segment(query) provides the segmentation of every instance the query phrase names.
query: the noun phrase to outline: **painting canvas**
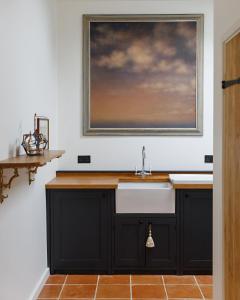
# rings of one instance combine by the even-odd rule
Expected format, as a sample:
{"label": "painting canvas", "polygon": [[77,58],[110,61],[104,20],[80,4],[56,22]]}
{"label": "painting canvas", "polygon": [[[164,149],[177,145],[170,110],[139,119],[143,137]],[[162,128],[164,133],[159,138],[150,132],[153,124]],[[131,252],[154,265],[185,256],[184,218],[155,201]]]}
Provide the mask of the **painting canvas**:
{"label": "painting canvas", "polygon": [[83,57],[84,67],[84,135],[202,135],[202,46],[203,17],[199,15],[190,15],[130,16],[84,15],[84,53]]}

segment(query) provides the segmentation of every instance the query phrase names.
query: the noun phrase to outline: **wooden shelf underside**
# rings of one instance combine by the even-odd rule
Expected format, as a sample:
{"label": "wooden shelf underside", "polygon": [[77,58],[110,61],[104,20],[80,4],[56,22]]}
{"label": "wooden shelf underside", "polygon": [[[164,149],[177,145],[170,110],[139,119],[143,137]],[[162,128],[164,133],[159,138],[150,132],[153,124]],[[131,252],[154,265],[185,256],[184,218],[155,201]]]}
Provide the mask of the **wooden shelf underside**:
{"label": "wooden shelf underside", "polygon": [[52,159],[61,157],[65,152],[66,151],[60,150],[45,150],[44,155],[35,156],[31,156],[23,155],[15,157],[0,161],[0,168],[5,169],[10,168],[14,169],[19,168],[40,167],[51,161]]}
{"label": "wooden shelf underside", "polygon": [[[59,158],[66,152],[62,150],[45,150],[43,155],[35,156],[31,156],[23,155],[15,157],[0,161],[0,203],[1,203],[9,196],[3,193],[5,189],[10,189],[12,184],[13,180],[19,176],[19,174],[18,169],[25,168],[29,169],[28,170],[29,180],[29,185],[35,180],[34,176],[37,172],[37,169],[45,165],[52,160],[56,158]],[[11,169],[13,170],[13,174],[7,182],[4,182],[4,176],[3,174],[5,169]]]}

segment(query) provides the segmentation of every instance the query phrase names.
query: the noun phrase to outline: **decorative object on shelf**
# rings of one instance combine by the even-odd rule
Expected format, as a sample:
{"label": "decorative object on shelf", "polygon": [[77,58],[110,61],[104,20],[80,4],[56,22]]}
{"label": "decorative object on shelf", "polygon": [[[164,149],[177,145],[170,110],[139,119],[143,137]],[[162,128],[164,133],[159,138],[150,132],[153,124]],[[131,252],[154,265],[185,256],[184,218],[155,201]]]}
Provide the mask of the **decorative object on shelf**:
{"label": "decorative object on shelf", "polygon": [[[43,155],[34,156],[22,155],[4,160],[0,162],[0,203],[1,203],[9,196],[4,193],[5,188],[6,189],[10,189],[13,181],[15,178],[19,176],[19,172],[17,171],[21,168],[25,168],[28,169],[29,181],[29,185],[35,180],[34,176],[37,172],[38,168],[43,166],[45,165],[52,160],[56,158],[59,158],[66,152],[61,150],[55,151],[45,150],[43,154]],[[5,184],[4,180],[4,176],[5,177],[3,173],[5,169],[11,169],[15,172]]]}
{"label": "decorative object on shelf", "polygon": [[84,15],[83,20],[84,49],[83,53],[84,69],[83,87],[84,91],[84,111],[83,115],[84,135],[203,135],[203,24],[203,15],[187,15]]}
{"label": "decorative object on shelf", "polygon": [[34,116],[34,129],[38,134],[42,134],[45,140],[47,140],[48,142],[46,146],[46,149],[49,149],[49,120],[47,117],[43,116],[38,116],[36,113]]}
{"label": "decorative object on shelf", "polygon": [[42,155],[44,154],[44,150],[45,150],[48,144],[48,140],[44,137],[44,135],[35,130],[33,134],[31,132],[28,134],[24,134],[23,137],[22,145],[27,155],[31,156]]}
{"label": "decorative object on shelf", "polygon": [[146,247],[149,248],[154,248],[155,246],[155,245],[154,241],[152,237],[152,233],[151,228],[152,230],[152,224],[150,223],[148,228],[149,230],[149,235],[146,242]]}

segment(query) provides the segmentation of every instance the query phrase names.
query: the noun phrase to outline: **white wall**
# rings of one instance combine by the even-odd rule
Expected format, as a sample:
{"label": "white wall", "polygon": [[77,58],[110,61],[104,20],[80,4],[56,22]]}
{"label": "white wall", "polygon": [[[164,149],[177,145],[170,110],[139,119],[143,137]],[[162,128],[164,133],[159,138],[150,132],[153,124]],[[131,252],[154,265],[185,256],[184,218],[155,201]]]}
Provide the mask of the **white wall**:
{"label": "white wall", "polygon": [[[222,207],[222,146],[223,104],[223,99],[222,95],[221,82],[223,78],[223,41],[228,37],[238,28],[240,28],[240,0],[215,0],[214,7],[214,27],[215,25],[214,36],[215,41],[214,44],[215,49],[214,52],[214,73],[215,77],[214,104],[214,175],[214,232],[214,270],[215,278],[214,299],[219,300],[223,300],[223,257],[223,229],[222,214],[223,216]],[[230,300],[229,298],[224,300]]]}
{"label": "white wall", "polygon": [[[35,112],[39,114],[49,116],[51,121],[51,137],[50,142],[52,148],[56,147],[57,106],[56,53],[55,10],[55,1],[45,0],[6,0],[0,2],[0,91],[0,161],[16,153],[16,143],[19,144],[18,137],[21,141],[21,135],[33,129],[33,116]],[[39,169],[35,182],[29,187],[26,169],[21,171],[21,176],[14,181],[8,198],[0,207],[0,300],[24,300],[29,299],[36,285],[47,267],[46,238],[45,193],[44,184],[55,175],[56,162]]]}
{"label": "white wall", "polygon": [[[212,165],[204,164],[204,154],[212,154],[213,140],[213,88],[213,12],[211,0],[150,1],[124,0],[118,1],[86,0],[58,0],[58,54],[59,74],[59,117],[61,121],[59,125],[59,146],[68,151],[60,163],[60,169],[78,170],[83,169],[91,170],[104,169],[128,170],[133,169],[136,164],[140,164],[141,146],[145,145],[153,170],[207,170],[212,169]],[[204,42],[205,46],[204,67],[204,137],[83,137],[82,132],[82,14],[170,14],[205,13],[205,37]],[[92,160],[92,165],[77,165],[77,154],[91,154]]]}

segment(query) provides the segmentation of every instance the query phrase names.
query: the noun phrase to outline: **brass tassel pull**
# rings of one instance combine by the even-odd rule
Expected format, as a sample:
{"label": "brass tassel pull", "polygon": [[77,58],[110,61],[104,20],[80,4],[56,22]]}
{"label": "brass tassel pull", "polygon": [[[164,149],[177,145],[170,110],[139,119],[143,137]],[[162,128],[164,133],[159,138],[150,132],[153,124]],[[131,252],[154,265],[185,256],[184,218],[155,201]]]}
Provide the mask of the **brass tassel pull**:
{"label": "brass tassel pull", "polygon": [[149,224],[148,230],[149,228],[149,233],[146,243],[146,247],[149,248],[154,248],[155,246],[154,239],[153,241],[152,234],[152,224]]}

